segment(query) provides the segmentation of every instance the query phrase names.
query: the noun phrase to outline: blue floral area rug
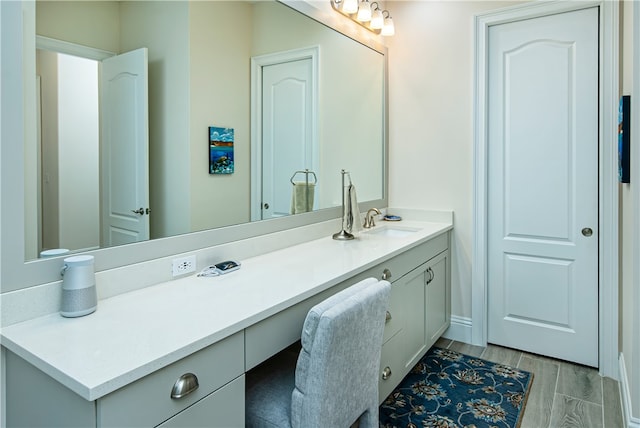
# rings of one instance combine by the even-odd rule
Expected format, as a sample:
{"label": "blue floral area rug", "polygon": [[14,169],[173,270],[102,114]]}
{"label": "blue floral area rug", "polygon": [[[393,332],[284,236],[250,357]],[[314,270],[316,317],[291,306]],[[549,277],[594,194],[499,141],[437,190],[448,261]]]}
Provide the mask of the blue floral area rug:
{"label": "blue floral area rug", "polygon": [[513,428],[519,427],[533,376],[531,373],[507,366],[468,356],[454,351],[433,347],[428,352],[383,403],[380,407],[380,428],[408,428],[427,427],[450,428]]}

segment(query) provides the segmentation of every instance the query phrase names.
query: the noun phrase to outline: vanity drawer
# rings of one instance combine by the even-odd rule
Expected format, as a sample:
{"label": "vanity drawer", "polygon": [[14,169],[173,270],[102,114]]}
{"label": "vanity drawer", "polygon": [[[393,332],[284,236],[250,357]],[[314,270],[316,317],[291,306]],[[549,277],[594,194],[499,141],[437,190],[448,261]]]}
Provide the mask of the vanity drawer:
{"label": "vanity drawer", "polygon": [[383,340],[384,344],[401,329],[403,324],[403,313],[402,309],[403,299],[402,291],[399,286],[392,284],[389,306],[387,310],[386,317]]}
{"label": "vanity drawer", "polygon": [[[444,233],[425,242],[384,262],[357,275],[354,280],[358,280],[371,277],[379,279],[386,279],[391,282],[395,282],[402,277],[418,266],[440,253],[447,250],[449,243],[449,233]],[[392,275],[388,278],[384,278],[385,270],[388,270]]]}
{"label": "vanity drawer", "polygon": [[382,403],[400,382],[405,377],[403,360],[404,354],[402,351],[403,341],[403,331],[401,330],[384,344],[382,348],[381,355],[379,375],[379,402]]}
{"label": "vanity drawer", "polygon": [[[244,336],[242,331],[223,340],[184,358],[99,399],[97,405],[98,427],[149,426],[155,426],[180,412],[244,373]],[[195,374],[199,384],[198,388],[180,398],[171,398],[172,390],[178,379],[187,374]]]}
{"label": "vanity drawer", "polygon": [[194,428],[198,427],[209,428],[215,427],[226,428],[241,428],[245,426],[245,412],[244,408],[245,386],[245,376],[243,375],[204,398],[185,410],[158,426],[158,428],[182,428],[187,427]]}

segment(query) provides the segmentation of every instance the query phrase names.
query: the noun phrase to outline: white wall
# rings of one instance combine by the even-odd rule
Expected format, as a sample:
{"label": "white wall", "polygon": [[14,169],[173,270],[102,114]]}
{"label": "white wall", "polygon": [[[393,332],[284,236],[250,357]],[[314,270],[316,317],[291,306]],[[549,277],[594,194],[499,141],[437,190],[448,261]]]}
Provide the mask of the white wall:
{"label": "white wall", "polygon": [[454,211],[454,227],[452,243],[452,315],[471,319],[471,279],[473,160],[473,15],[488,10],[502,8],[515,2],[480,1],[404,1],[390,3],[396,28],[396,36],[388,38],[390,65],[390,178],[390,206]]}
{"label": "white wall", "polygon": [[122,53],[142,47],[148,47],[149,101],[149,143],[151,230],[151,238],[170,236],[191,231],[190,206],[190,173],[189,116],[190,112],[189,87],[189,3],[180,1],[154,2],[131,1],[120,3],[120,46],[118,52]]}
{"label": "white wall", "polygon": [[[59,248],[59,234],[58,161],[58,122],[57,118],[58,90],[58,67],[57,63],[58,57],[57,53],[38,49],[36,55],[36,72],[40,79],[40,119],[41,177],[43,182],[40,188],[42,194],[41,217],[42,249]],[[33,254],[34,259],[38,255]]]}
{"label": "white wall", "polygon": [[99,121],[98,98],[98,65],[96,61],[60,54],[58,58],[58,110],[59,214],[60,247],[74,250],[100,247],[99,195],[96,191],[99,187]]}
{"label": "white wall", "polygon": [[[189,5],[190,57],[190,128],[191,226],[191,230],[202,230],[250,221],[250,200],[249,196],[251,167],[250,162],[250,92],[249,88],[250,74],[249,59],[251,55],[252,29],[252,5],[245,2],[215,2],[193,1]],[[234,128],[234,152],[235,168],[234,173],[229,175],[209,174],[208,126]]]}
{"label": "white wall", "polygon": [[640,427],[640,288],[640,226],[640,191],[638,187],[640,180],[640,152],[633,149],[640,147],[640,5],[631,1],[622,1],[621,9],[621,95],[631,95],[631,183],[621,185],[620,193],[621,209],[620,238],[620,267],[621,271],[620,314],[621,375],[627,377],[622,377],[621,382],[623,393],[623,406],[630,426]]}
{"label": "white wall", "polygon": [[118,31],[113,30],[119,28],[119,2],[100,1],[92,2],[80,2],[76,1],[60,2],[37,1],[36,6],[37,19],[36,24],[36,33],[47,37],[83,45],[112,52],[119,52],[120,39]]}
{"label": "white wall", "polygon": [[635,204],[634,212],[636,229],[634,231],[635,240],[633,258],[630,262],[635,268],[634,281],[631,286],[634,290],[633,301],[633,315],[624,320],[623,329],[632,331],[633,341],[631,345],[630,361],[634,368],[630,381],[631,387],[631,394],[630,399],[632,404],[631,415],[637,427],[640,427],[640,226],[640,185],[640,149],[640,101],[640,4],[633,2],[633,29],[632,36],[634,41],[633,48],[633,66],[632,127],[632,146],[636,148],[635,160],[632,167],[636,170],[636,181]]}
{"label": "white wall", "polygon": [[[6,426],[5,415],[5,389],[6,385],[4,381],[5,375],[5,355],[4,350],[0,347],[0,426]],[[6,41],[7,37],[3,31],[0,31],[0,47],[3,44],[3,37]],[[4,58],[2,54],[2,49],[0,48],[0,69],[3,69]],[[3,8],[1,3],[0,6],[0,24],[4,24],[2,19],[3,15]],[[3,79],[0,78],[0,101],[2,98],[2,91]],[[2,120],[0,120],[0,137],[2,134]],[[2,251],[0,246],[0,259],[2,255]],[[2,232],[0,228],[0,240],[2,236]],[[1,164],[1,150],[0,152],[0,166]],[[0,189],[2,185],[1,178],[0,179]],[[1,265],[0,267],[0,275],[1,273]],[[0,299],[2,299],[1,294],[0,295]],[[2,307],[1,302],[0,303],[0,307]]]}
{"label": "white wall", "polygon": [[631,111],[633,119],[631,123],[631,184],[620,184],[620,323],[621,381],[623,396],[623,406],[629,423],[636,424],[631,426],[640,426],[640,288],[640,268],[638,260],[640,256],[640,192],[637,185],[640,180],[640,156],[635,148],[640,147],[640,103],[638,99],[640,95],[640,36],[640,6],[631,1],[621,1],[621,91],[621,95],[631,95],[632,102]]}

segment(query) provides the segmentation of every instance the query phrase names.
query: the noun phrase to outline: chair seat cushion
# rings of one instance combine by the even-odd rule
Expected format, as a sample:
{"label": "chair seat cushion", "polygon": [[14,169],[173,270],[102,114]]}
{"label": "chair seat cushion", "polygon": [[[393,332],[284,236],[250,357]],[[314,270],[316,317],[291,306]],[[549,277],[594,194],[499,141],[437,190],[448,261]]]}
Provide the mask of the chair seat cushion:
{"label": "chair seat cushion", "polygon": [[[286,428],[291,427],[290,417],[291,407],[291,398],[295,383],[295,369],[298,353],[288,349],[281,352],[249,372],[246,377],[247,390],[246,399],[246,426],[258,428]],[[259,410],[259,415],[255,412]]]}

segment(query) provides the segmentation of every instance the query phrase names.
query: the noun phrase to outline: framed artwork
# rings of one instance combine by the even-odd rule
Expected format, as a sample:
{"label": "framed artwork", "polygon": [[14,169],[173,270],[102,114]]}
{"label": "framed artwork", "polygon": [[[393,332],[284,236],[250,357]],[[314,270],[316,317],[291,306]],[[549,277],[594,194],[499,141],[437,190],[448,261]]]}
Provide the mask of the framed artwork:
{"label": "framed artwork", "polygon": [[232,174],[234,171],[234,128],[229,128],[211,126],[209,129],[209,174]]}
{"label": "framed artwork", "polygon": [[630,183],[630,96],[626,95],[620,97],[619,112],[618,141],[618,150],[619,182],[624,183]]}

